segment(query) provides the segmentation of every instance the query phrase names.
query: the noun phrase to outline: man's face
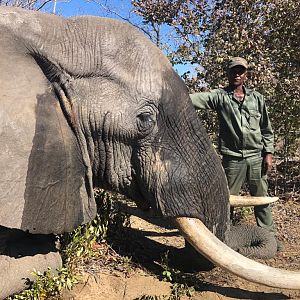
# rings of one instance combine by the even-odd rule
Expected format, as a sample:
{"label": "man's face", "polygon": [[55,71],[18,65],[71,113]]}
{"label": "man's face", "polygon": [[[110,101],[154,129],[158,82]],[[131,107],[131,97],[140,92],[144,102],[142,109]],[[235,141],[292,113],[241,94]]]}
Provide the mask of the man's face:
{"label": "man's face", "polygon": [[245,67],[241,66],[238,65],[228,70],[228,80],[230,85],[235,87],[243,84],[247,77],[247,71]]}

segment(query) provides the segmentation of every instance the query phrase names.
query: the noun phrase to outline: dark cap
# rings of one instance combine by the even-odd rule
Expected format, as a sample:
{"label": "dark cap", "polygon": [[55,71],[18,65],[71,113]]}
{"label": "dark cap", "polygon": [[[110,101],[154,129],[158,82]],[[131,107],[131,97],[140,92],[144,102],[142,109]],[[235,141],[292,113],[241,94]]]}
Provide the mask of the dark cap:
{"label": "dark cap", "polygon": [[243,58],[241,57],[233,57],[229,62],[228,67],[229,69],[234,67],[237,66],[242,66],[247,69],[248,67],[247,61]]}

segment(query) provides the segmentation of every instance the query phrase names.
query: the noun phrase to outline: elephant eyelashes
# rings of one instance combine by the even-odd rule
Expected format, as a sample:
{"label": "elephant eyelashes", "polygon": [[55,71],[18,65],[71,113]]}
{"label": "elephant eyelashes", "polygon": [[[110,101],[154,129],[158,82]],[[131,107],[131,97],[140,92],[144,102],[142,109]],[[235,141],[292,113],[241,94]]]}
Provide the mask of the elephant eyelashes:
{"label": "elephant eyelashes", "polygon": [[138,115],[138,120],[137,124],[138,128],[139,131],[145,134],[147,134],[151,133],[154,127],[155,123],[155,119],[153,115],[149,113],[140,113],[142,114]]}

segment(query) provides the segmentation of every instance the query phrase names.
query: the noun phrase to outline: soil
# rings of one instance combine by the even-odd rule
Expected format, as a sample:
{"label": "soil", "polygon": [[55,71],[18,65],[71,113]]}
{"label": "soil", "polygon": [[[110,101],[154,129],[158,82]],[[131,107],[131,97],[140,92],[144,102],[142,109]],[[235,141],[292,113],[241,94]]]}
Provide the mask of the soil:
{"label": "soil", "polygon": [[[176,257],[176,250],[179,254],[184,245],[184,241],[176,229],[168,224],[163,224],[160,219],[145,213],[133,206],[128,206],[128,211],[132,214],[130,218],[131,225],[127,233],[129,237],[127,246],[116,245],[119,253],[132,256],[130,264],[118,261],[121,257],[112,249],[107,250],[104,245],[102,250],[106,252],[107,263],[92,261],[80,269],[81,281],[73,290],[64,292],[62,299],[91,300],[89,299],[131,300],[147,295],[157,296],[149,299],[163,299],[163,297],[171,294],[171,284],[161,280],[163,269],[162,257],[167,253],[169,257],[168,267],[172,267],[172,257]],[[181,295],[180,299],[260,299],[266,300],[285,299],[300,299],[300,291],[271,288],[249,282],[227,272],[218,267],[210,271],[190,273],[180,272],[181,276],[179,281],[187,283],[195,289],[191,298]],[[285,248],[273,258],[265,261],[257,260],[270,266],[291,270],[299,270],[300,252],[299,226],[300,214],[300,203],[296,201],[278,201],[273,206],[274,219],[277,225],[277,235]],[[245,221],[252,223],[254,218],[251,214]],[[98,247],[101,251],[101,243]]]}
{"label": "soil", "polygon": [[[178,269],[176,262],[190,259],[181,253],[184,246],[184,240],[176,229],[168,222],[164,222],[159,218],[139,210],[135,205],[131,204],[124,207],[130,214],[130,226],[125,232],[121,243],[115,242],[110,249],[106,243],[94,245],[104,254],[104,259],[91,261],[81,266],[78,271],[81,275],[81,282],[71,291],[64,291],[62,298],[66,300],[91,300],[95,299],[124,300],[142,299],[146,300],[175,299],[211,300],[230,299],[261,299],[265,300],[288,299],[300,299],[300,290],[278,289],[272,288],[246,281],[217,267],[209,271],[195,272],[191,273],[181,270],[171,274],[176,282],[194,290],[190,298],[186,295],[176,296],[173,289],[172,295],[172,284],[163,280],[167,275],[163,276],[167,257],[168,259],[167,265],[170,270]],[[290,270],[299,270],[300,254],[300,234],[299,227],[300,216],[299,173],[292,178],[297,179],[286,192],[280,191],[281,199],[273,204],[273,216],[277,229],[277,238],[283,243],[283,250],[277,253],[275,257],[269,260],[256,260],[262,263],[274,267]],[[253,214],[249,214],[242,222],[255,223]],[[274,173],[271,179],[271,185],[283,178]],[[299,172],[299,163],[295,171]]]}

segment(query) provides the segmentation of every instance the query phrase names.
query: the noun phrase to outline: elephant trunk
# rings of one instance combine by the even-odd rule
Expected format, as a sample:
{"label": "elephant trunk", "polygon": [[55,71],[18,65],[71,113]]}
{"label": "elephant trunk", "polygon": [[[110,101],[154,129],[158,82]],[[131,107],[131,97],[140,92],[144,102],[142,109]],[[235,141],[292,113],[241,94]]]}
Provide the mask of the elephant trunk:
{"label": "elephant trunk", "polygon": [[232,226],[226,233],[226,243],[229,247],[243,255],[250,258],[255,258],[268,259],[272,258],[276,255],[277,251],[277,241],[275,237],[274,233],[269,231],[264,228],[249,224],[243,224]]}
{"label": "elephant trunk", "polygon": [[300,289],[300,272],[296,272],[272,268],[259,263],[247,258],[236,252],[223,243],[209,231],[203,223],[199,219],[180,217],[175,219],[175,223],[182,234],[196,250],[216,265],[217,265],[238,276],[250,281],[271,287],[291,289]]}

